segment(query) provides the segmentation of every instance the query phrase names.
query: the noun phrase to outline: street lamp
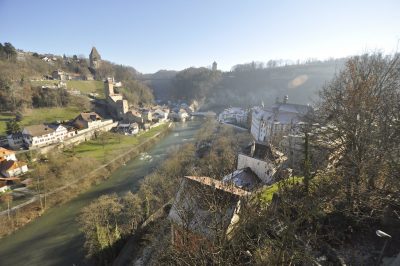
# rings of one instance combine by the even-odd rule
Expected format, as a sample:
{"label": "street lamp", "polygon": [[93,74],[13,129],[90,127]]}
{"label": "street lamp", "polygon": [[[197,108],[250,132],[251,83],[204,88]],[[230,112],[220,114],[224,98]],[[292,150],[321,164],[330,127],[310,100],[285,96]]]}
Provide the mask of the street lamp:
{"label": "street lamp", "polygon": [[391,235],[388,234],[380,230],[377,230],[376,232],[377,236],[382,237],[380,238],[385,238],[385,242],[382,249],[378,260],[376,266],[379,266],[380,264],[380,262],[383,256],[385,248],[386,248],[387,242],[391,239]]}

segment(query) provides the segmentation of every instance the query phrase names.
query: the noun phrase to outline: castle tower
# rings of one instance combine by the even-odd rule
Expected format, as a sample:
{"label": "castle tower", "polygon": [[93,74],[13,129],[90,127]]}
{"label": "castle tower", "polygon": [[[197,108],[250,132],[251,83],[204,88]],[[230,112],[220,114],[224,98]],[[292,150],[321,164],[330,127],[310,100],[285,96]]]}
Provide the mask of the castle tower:
{"label": "castle tower", "polygon": [[104,90],[106,99],[110,96],[114,95],[114,92],[113,83],[111,79],[106,79],[106,81],[104,83]]}
{"label": "castle tower", "polygon": [[212,71],[217,71],[217,63],[214,61],[212,65]]}
{"label": "castle tower", "polygon": [[94,69],[94,70],[98,68],[100,66],[101,62],[101,57],[96,48],[94,47],[93,46],[91,52],[89,56],[90,64],[90,68]]}

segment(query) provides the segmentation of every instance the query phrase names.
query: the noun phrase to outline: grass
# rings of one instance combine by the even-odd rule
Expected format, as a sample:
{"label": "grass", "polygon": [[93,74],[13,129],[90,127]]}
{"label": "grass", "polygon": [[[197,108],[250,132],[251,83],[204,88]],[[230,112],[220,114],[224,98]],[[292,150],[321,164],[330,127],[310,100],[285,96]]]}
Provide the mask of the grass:
{"label": "grass", "polygon": [[113,158],[117,155],[119,155],[137,145],[141,144],[147,139],[153,136],[164,129],[169,124],[164,124],[157,127],[153,128],[146,132],[143,132],[135,136],[126,136],[119,134],[110,132],[106,133],[106,139],[103,147],[103,142],[100,137],[80,144],[72,148],[73,149],[66,152],[82,158],[85,157],[90,157],[102,162],[107,161]]}
{"label": "grass", "polygon": [[272,198],[274,193],[278,192],[280,186],[284,185],[288,185],[290,186],[296,183],[302,182],[303,178],[304,177],[296,176],[285,180],[282,180],[272,185],[265,188],[264,188],[259,197],[262,202],[266,203],[271,202]]}
{"label": "grass", "polygon": [[[99,94],[98,98],[104,98],[104,86],[102,81],[97,81],[93,80],[91,81],[73,80],[69,80],[71,81],[66,81],[67,87],[67,89],[74,89],[79,90],[82,94],[97,93]],[[56,85],[60,82],[57,80],[45,80],[41,81],[30,81],[33,86]]]}
{"label": "grass", "polygon": [[15,118],[15,115],[13,115],[9,113],[0,113],[0,135],[6,134],[5,133],[6,129],[6,122],[10,120]]}
{"label": "grass", "polygon": [[[43,123],[46,122],[53,122],[58,120],[62,121],[65,120],[69,120],[77,116],[81,111],[76,107],[70,106],[72,107],[68,107],[60,108],[62,107],[54,108],[39,108],[31,109],[27,111],[23,114],[23,118],[20,124],[22,128],[25,126]],[[6,123],[7,121],[15,118],[15,116],[11,114],[7,113],[0,113],[0,135],[5,134],[6,128]]]}
{"label": "grass", "polygon": [[67,81],[67,88],[70,89],[76,89],[80,91],[85,94],[93,93],[97,93],[99,94],[99,98],[104,98],[104,86],[102,81],[86,81],[70,80],[72,81]]}

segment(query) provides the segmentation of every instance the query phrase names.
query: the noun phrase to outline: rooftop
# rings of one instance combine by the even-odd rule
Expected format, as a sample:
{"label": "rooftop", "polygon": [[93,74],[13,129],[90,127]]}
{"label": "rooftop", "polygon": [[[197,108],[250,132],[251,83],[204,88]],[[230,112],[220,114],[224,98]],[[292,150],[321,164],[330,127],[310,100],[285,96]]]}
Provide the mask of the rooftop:
{"label": "rooftop", "polygon": [[8,160],[9,161],[5,161],[7,160],[0,162],[0,171],[4,171],[13,170],[21,167],[26,165],[26,163],[18,161]]}
{"label": "rooftop", "polygon": [[24,129],[24,131],[28,134],[32,136],[40,136],[52,133],[54,132],[54,129],[53,129],[47,125],[43,124],[38,124],[40,125],[36,125],[26,126]]}
{"label": "rooftop", "polygon": [[256,174],[248,167],[245,168],[236,170],[232,173],[227,175],[223,178],[223,183],[232,182],[235,186],[247,191],[250,191],[254,189],[259,186],[262,182]]}
{"label": "rooftop", "polygon": [[215,238],[215,230],[213,230],[216,226],[228,232],[229,225],[231,225],[241,197],[237,194],[243,194],[248,192],[238,193],[231,193],[230,189],[225,189],[223,182],[206,177],[200,177],[186,176],[182,181],[174,202],[168,217],[172,222],[193,232],[195,232],[209,239]]}
{"label": "rooftop", "polygon": [[0,147],[0,157],[1,157],[9,155],[15,154],[15,152],[4,148],[2,147]]}
{"label": "rooftop", "polygon": [[102,120],[101,116],[99,115],[95,112],[82,112],[77,118],[77,119],[80,118],[85,121],[89,122],[98,120]]}

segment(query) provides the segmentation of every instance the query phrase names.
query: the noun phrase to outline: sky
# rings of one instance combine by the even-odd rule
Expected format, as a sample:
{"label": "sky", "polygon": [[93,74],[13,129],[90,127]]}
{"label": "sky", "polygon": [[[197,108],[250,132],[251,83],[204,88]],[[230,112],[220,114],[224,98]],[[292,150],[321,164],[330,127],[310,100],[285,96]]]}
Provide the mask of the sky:
{"label": "sky", "polygon": [[132,66],[142,73],[152,73],[161,69],[180,70],[190,67],[210,66],[216,60],[219,69],[230,70],[233,65],[255,61],[266,62],[271,59],[304,60],[311,58],[323,59],[344,57],[372,51],[391,53],[397,51],[400,38],[400,0],[394,0],[265,0],[140,0],[70,0],[66,1],[44,0],[0,0],[0,42],[10,42],[17,48],[32,52],[88,56],[92,47],[96,47],[102,58],[115,63]]}

